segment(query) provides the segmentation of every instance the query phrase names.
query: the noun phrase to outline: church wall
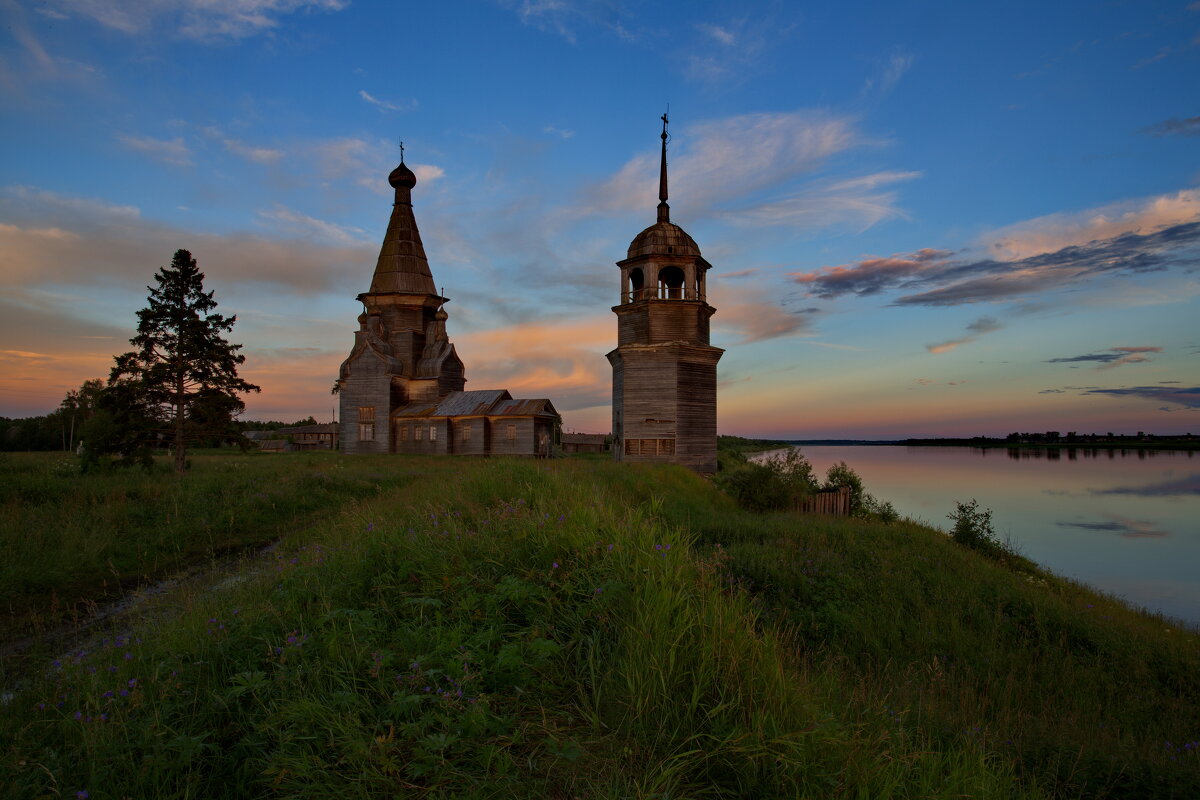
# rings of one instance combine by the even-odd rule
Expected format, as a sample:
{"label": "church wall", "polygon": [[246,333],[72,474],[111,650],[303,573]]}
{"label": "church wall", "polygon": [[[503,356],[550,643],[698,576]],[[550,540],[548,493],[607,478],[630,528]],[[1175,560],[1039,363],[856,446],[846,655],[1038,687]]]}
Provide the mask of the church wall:
{"label": "church wall", "polygon": [[535,455],[537,451],[537,426],[533,417],[489,417],[491,455]]}
{"label": "church wall", "polygon": [[[373,453],[389,453],[389,432],[387,423],[391,406],[391,379],[384,371],[382,362],[377,358],[367,355],[356,360],[352,365],[350,374],[343,382],[339,395],[340,419],[340,440],[342,451],[348,454]],[[374,408],[373,438],[365,441],[360,439],[360,408]]]}
{"label": "church wall", "polygon": [[677,462],[705,473],[716,473],[716,441],[717,431],[716,408],[717,397],[716,384],[716,362],[686,360],[679,363],[677,416],[679,435],[676,446]]}
{"label": "church wall", "polygon": [[403,454],[416,454],[443,455],[449,452],[450,421],[445,417],[440,418],[398,418],[393,421],[393,432],[395,439],[395,452]]}
{"label": "church wall", "polygon": [[612,417],[612,434],[614,438],[613,454],[617,461],[623,460],[620,446],[623,436],[624,406],[624,360],[620,351],[612,351],[607,356],[613,370]]}
{"label": "church wall", "polygon": [[486,417],[453,417],[451,421],[451,431],[452,437],[451,450],[452,454],[473,455],[488,455],[488,431],[489,423]]}

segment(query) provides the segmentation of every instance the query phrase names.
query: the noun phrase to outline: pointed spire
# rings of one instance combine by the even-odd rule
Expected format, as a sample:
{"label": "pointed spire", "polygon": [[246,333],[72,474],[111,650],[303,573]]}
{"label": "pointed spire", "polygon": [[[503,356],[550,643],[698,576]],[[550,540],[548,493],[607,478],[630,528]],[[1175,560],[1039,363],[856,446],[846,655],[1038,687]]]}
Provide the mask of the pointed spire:
{"label": "pointed spire", "polygon": [[369,294],[400,293],[436,295],[429,266],[412,209],[411,192],[417,181],[415,174],[403,163],[403,146],[401,142],[401,162],[389,176],[389,183],[395,190],[395,199],[391,216],[378,259]]}
{"label": "pointed spire", "polygon": [[661,154],[659,198],[660,202],[658,206],[658,222],[669,222],[669,206],[666,202],[668,198],[668,185],[667,170],[666,147],[668,139],[667,127],[668,123],[668,116],[666,112],[661,118],[663,123]]}

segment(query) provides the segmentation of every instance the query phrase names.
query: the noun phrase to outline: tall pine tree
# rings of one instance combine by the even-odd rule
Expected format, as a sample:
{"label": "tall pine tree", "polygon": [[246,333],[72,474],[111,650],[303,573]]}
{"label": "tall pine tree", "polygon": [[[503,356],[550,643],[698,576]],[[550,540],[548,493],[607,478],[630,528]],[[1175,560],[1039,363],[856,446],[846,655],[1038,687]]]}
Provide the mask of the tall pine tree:
{"label": "tall pine tree", "polygon": [[138,349],[116,357],[109,381],[110,387],[127,390],[155,423],[155,434],[164,434],[172,444],[175,471],[185,472],[187,442],[214,437],[239,438],[232,426],[233,418],[245,409],[239,393],[258,392],[261,388],[238,377],[237,370],[246,358],[238,352],[242,345],[231,344],[221,335],[231,330],[237,319],[213,313],[217,305],[212,292],[204,292],[204,276],[190,252],[182,249],[175,252],[172,263],[156,272],[157,287],[149,287],[148,307],[138,311],[138,335],[129,341]]}

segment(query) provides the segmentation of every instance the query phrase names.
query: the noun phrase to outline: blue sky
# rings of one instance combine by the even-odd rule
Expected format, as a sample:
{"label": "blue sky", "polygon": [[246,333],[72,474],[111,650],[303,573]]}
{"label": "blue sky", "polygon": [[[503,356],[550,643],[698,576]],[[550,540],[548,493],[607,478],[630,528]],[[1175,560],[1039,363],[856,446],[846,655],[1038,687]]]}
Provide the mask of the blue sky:
{"label": "blue sky", "polygon": [[265,389],[249,399],[249,418],[330,417],[330,385],[353,340],[358,293],[366,290],[391,205],[387,178],[402,138],[419,181],[413,198],[435,279],[451,298],[449,332],[467,366],[468,388],[508,387],[517,395],[551,397],[571,430],[608,430],[611,373],[603,355],[615,345],[618,262],[635,233],[654,221],[659,115],[671,104],[671,218],[694,236],[709,261],[715,344],[723,347],[719,423],[722,433],[820,438],[992,434],[1021,430],[1185,432],[1200,429],[1200,101],[1200,2],[1008,3],[842,3],[483,0],[413,3],[330,0],[0,0],[0,164],[0,415],[43,414],[86,378],[102,377],[131,334],[154,272],[180,247],[192,249],[247,355],[244,375]]}

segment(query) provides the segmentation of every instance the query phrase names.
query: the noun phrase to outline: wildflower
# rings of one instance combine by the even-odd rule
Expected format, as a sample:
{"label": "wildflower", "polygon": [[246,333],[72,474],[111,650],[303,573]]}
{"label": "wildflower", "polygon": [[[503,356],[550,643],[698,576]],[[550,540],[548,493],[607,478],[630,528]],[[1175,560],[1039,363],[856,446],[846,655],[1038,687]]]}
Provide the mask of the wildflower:
{"label": "wildflower", "polygon": [[559,568],[559,564],[556,560],[555,562],[552,562],[552,567],[553,569],[557,569]]}
{"label": "wildflower", "polygon": [[87,800],[90,796],[87,790],[79,790],[75,796],[78,800]]}

